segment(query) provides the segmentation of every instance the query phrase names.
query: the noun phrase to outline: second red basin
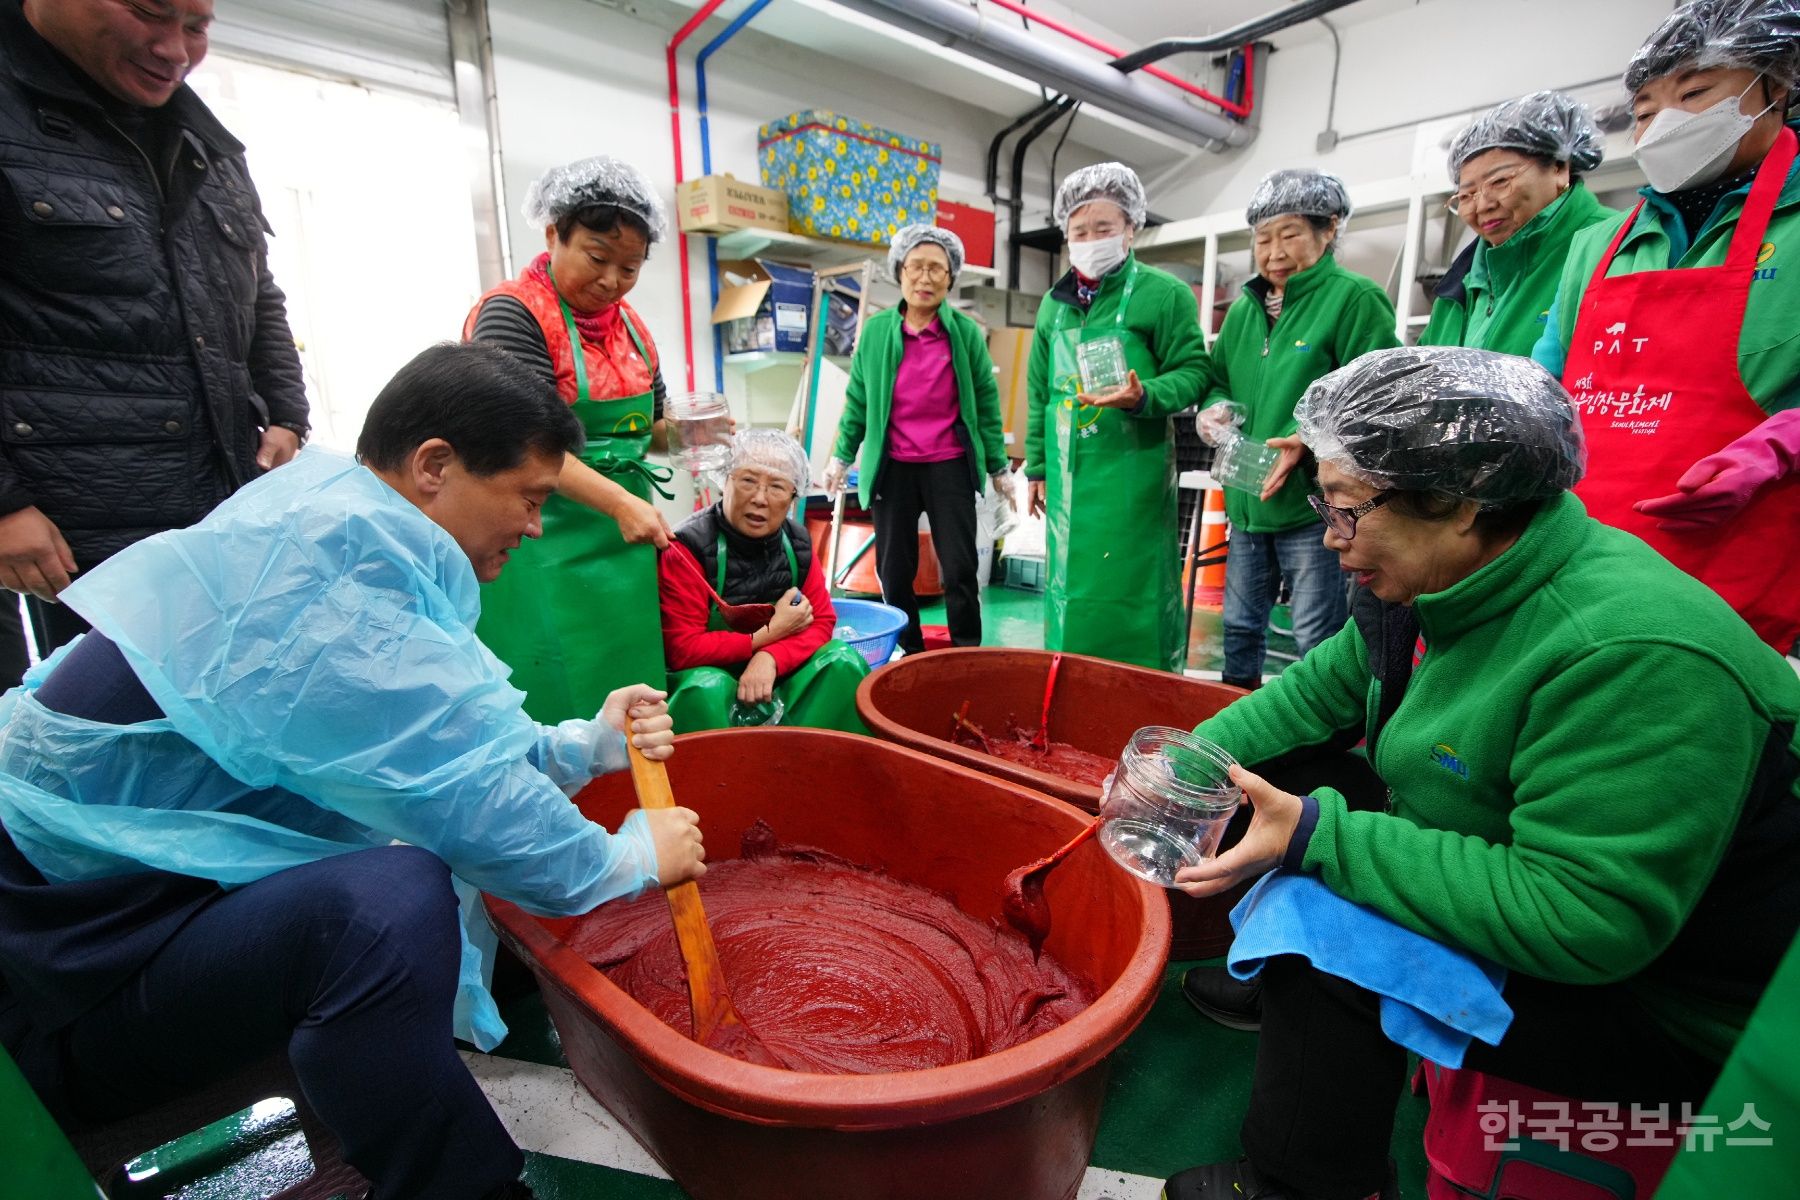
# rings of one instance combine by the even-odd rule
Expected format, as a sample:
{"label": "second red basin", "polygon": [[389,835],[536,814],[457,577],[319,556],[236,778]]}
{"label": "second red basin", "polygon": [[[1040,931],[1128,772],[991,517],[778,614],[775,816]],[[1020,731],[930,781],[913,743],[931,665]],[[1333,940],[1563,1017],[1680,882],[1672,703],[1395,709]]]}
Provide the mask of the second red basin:
{"label": "second red basin", "polygon": [[[1091,812],[1099,811],[1100,789],[989,755],[949,740],[953,714],[968,701],[968,720],[992,732],[1004,731],[1010,722],[1030,731],[1037,728],[1052,651],[965,646],[909,656],[871,673],[859,686],[856,703],[862,719],[876,736],[1051,795]],[[1066,652],[1058,673],[1048,738],[1115,760],[1134,731],[1150,724],[1190,729],[1248,692],[1234,687]],[[1173,928],[1170,955],[1177,959],[1213,958],[1226,952],[1232,935],[1227,916],[1245,887],[1206,901],[1196,901],[1179,892],[1168,892]]]}

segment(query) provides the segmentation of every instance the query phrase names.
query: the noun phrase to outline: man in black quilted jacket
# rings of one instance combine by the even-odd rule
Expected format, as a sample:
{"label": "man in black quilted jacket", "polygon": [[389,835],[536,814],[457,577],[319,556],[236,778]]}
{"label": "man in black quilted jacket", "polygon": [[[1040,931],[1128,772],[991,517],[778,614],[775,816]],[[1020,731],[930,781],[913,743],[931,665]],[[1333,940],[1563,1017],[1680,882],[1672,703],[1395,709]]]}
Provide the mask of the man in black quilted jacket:
{"label": "man in black quilted jacket", "polygon": [[183,81],[205,55],[214,0],[0,0],[0,587],[26,594],[41,653],[68,641],[87,626],[55,599],[71,577],[150,534],[193,523],[241,485],[294,457],[307,433],[308,404],[283,297],[267,269],[265,220],[239,144]]}

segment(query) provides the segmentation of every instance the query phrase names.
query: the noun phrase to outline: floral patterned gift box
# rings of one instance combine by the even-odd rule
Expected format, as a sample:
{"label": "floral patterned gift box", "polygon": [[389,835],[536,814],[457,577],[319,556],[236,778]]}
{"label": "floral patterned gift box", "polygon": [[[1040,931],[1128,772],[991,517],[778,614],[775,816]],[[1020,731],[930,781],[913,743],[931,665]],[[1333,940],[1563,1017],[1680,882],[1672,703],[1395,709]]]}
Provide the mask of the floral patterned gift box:
{"label": "floral patterned gift box", "polygon": [[790,230],[812,236],[886,246],[901,226],[935,222],[942,146],[827,111],[808,110],[765,124],[759,130],[759,159],[762,185],[784,191],[788,197]]}

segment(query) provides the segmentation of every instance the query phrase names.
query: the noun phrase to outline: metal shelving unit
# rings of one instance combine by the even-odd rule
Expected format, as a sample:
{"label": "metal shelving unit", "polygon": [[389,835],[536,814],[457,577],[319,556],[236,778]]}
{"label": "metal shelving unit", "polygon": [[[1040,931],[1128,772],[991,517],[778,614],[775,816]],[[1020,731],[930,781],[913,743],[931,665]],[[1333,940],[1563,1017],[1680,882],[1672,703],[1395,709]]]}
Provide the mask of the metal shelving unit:
{"label": "metal shelving unit", "polygon": [[[815,238],[784,231],[762,228],[746,228],[716,237],[719,257],[723,260],[745,260],[761,256],[781,260],[784,253],[817,267],[845,266],[871,260],[885,260],[888,247]],[[965,265],[961,277],[976,282],[992,281],[995,276],[994,268]]]}

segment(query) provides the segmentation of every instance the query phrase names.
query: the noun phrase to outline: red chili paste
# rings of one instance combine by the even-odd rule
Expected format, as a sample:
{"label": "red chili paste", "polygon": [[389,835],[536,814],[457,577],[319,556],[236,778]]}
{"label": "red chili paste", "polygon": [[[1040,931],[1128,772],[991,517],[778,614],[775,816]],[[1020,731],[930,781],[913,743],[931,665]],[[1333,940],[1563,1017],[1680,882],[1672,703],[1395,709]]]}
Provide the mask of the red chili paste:
{"label": "red chili paste", "polygon": [[[885,1073],[951,1065],[1003,1050],[1060,1026],[1092,1003],[1095,988],[1047,956],[1035,960],[1023,936],[997,922],[977,920],[957,908],[947,897],[807,847],[778,847],[761,822],[744,837],[743,858],[712,864],[699,883],[734,1007],[762,1046],[788,1069],[824,1073]],[[663,895],[654,890],[633,900],[604,905],[570,928],[568,943],[665,1023],[691,1037],[692,1021],[685,971]]]}

